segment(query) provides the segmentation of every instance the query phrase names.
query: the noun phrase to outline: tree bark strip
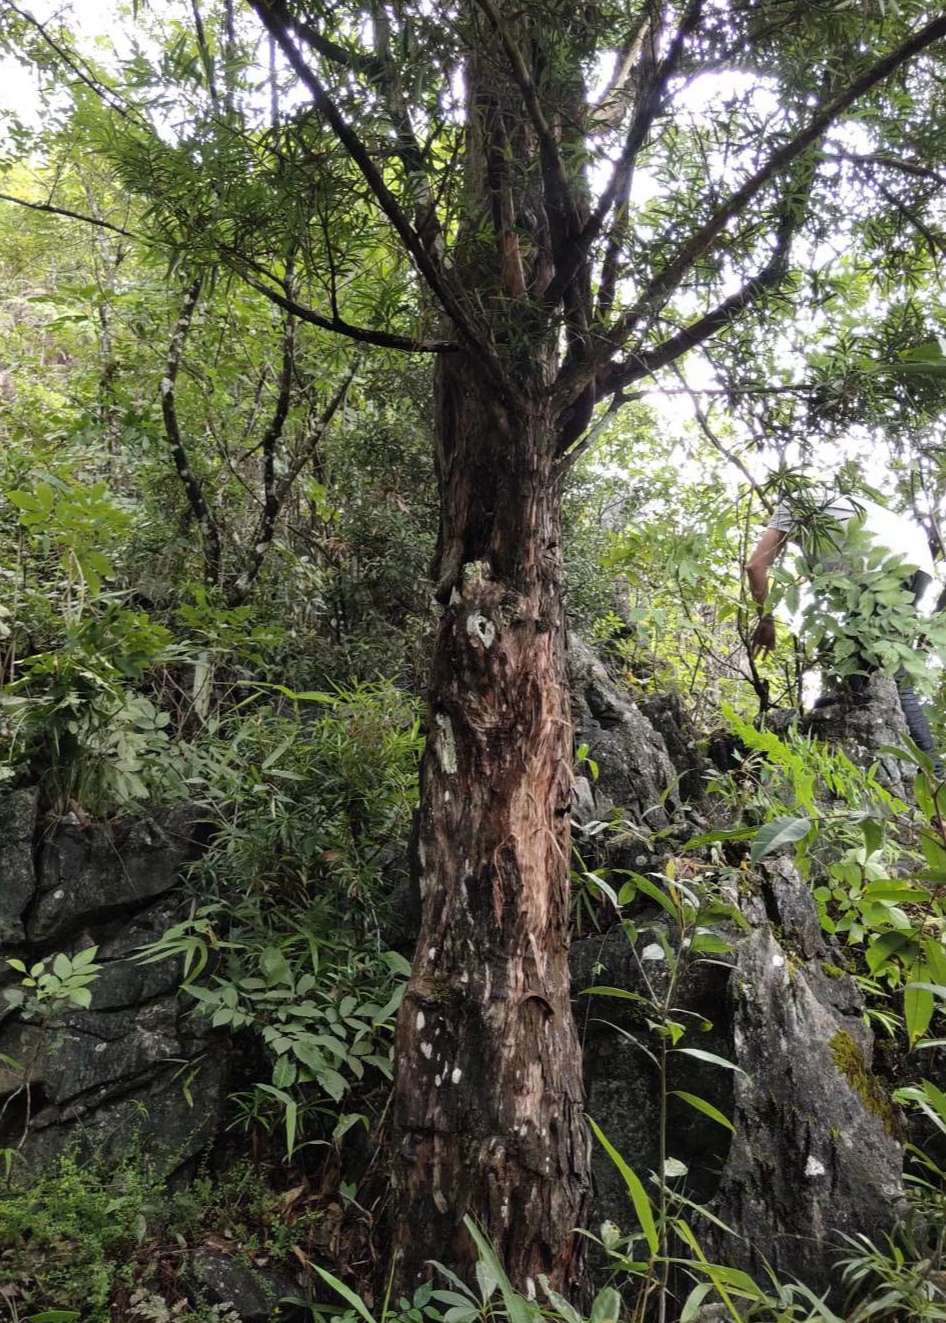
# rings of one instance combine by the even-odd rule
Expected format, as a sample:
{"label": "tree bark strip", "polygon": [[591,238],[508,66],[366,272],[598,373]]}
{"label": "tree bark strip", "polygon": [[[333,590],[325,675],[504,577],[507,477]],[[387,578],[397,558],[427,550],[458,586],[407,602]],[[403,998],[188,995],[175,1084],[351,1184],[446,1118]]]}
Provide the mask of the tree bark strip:
{"label": "tree bark strip", "polygon": [[555,430],[546,407],[517,411],[485,400],[474,360],[464,355],[442,362],[438,393],[442,483],[442,582],[448,597],[434,650],[419,839],[423,916],[415,963],[398,1024],[395,1120],[400,1145],[394,1160],[403,1284],[424,1275],[431,1257],[469,1267],[476,1257],[460,1220],[474,1211],[518,1286],[528,1289],[542,1272],[562,1286],[578,1273],[577,1238],[589,1195],[579,1046],[569,1000],[567,955],[572,742],[565,661],[559,485],[554,464]]}

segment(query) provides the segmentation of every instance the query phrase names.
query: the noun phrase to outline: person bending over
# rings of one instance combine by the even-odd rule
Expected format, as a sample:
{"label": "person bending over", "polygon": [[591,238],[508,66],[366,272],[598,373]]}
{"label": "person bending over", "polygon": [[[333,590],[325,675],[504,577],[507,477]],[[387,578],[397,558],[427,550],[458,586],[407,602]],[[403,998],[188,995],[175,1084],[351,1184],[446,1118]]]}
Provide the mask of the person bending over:
{"label": "person bending over", "polygon": [[[916,633],[916,608],[933,578],[933,562],[925,534],[915,522],[860,496],[826,495],[820,500],[811,498],[779,504],[745,565],[749,590],[760,614],[751,639],[752,656],[765,656],[774,649],[776,638],[774,617],[767,609],[770,572],[790,540],[799,544],[807,563],[813,592],[838,625],[835,643],[835,665],[854,702],[863,701],[870,675],[881,668],[881,660],[906,651]],[[906,668],[901,663],[894,671],[900,703],[912,740],[921,750],[935,757],[936,776],[942,780],[943,765],[935,750],[927,715],[915,692]],[[834,699],[829,693],[815,705],[822,706]],[[866,619],[863,603],[868,602]]]}

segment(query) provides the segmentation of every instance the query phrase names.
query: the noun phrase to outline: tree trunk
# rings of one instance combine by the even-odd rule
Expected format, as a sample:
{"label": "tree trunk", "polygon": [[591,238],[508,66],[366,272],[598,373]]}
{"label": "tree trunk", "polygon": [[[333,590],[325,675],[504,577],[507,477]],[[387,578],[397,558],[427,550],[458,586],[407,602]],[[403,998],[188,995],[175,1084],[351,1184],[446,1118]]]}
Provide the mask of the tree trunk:
{"label": "tree trunk", "polygon": [[440,593],[444,606],[432,667],[418,850],[423,914],[416,958],[397,1027],[395,1121],[399,1144],[394,1156],[401,1285],[409,1289],[436,1258],[463,1272],[477,1257],[461,1220],[469,1212],[491,1238],[514,1283],[528,1291],[542,1272],[561,1288],[578,1273],[577,1237],[589,1194],[588,1143],[582,1117],[581,1054],[569,1001],[568,940],[572,737],[569,717],[562,598],[561,499],[554,455],[555,430],[538,386],[533,407],[510,408],[497,399],[471,357],[456,355],[441,364],[438,387],[438,439],[441,483]]}

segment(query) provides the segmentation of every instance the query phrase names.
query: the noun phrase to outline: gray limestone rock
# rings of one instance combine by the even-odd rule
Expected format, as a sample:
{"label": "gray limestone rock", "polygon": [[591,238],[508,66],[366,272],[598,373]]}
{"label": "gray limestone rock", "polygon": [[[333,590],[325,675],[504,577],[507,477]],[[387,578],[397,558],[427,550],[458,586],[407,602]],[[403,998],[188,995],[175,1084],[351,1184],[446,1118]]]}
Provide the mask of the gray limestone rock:
{"label": "gray limestone rock", "polygon": [[192,806],[182,805],[150,818],[133,821],[116,831],[108,824],[83,825],[66,817],[56,826],[42,844],[40,852],[38,897],[27,918],[27,935],[32,942],[51,943],[91,923],[100,922],[143,906],[149,900],[168,892],[179,879],[183,866],[196,855],[202,813]]}
{"label": "gray limestone rock", "polygon": [[18,1019],[6,1021],[0,1030],[0,1056],[19,1063],[23,1080],[42,1087],[47,1100],[59,1106],[121,1081],[135,1080],[150,1070],[180,1056],[178,1025],[179,1011],[177,997],[171,996],[140,1006],[105,1012],[70,1010],[48,1022]]}
{"label": "gray limestone rock", "polygon": [[156,939],[180,918],[181,899],[173,893],[185,865],[200,850],[202,813],[189,805],[118,825],[81,823],[71,814],[50,828],[40,846],[33,875],[36,792],[18,791],[0,798],[0,880],[0,927],[28,968],[40,960],[51,971],[57,951],[71,957],[94,945],[100,969],[90,987],[90,1007],[36,998],[21,974],[4,963],[0,973],[0,1144],[17,1148],[19,1161],[40,1168],[71,1147],[120,1158],[136,1147],[169,1172],[208,1146],[223,1127],[230,1074],[225,1041],[187,1014],[193,1005],[180,995],[180,960],[143,965],[136,957],[142,946]]}
{"label": "gray limestone rock", "polygon": [[902,1202],[902,1148],[897,1139],[897,1113],[871,1069],[870,1050],[860,1018],[842,1014],[820,1001],[804,966],[779,945],[769,927],[763,925],[743,943],[731,982],[732,1026],[736,1062],[741,1068],[734,1080],[733,1119],[736,1131],[711,1210],[739,1234],[729,1237],[708,1226],[707,1241],[718,1240],[721,1258],[762,1276],[768,1263],[780,1277],[796,1277],[818,1293],[833,1286],[831,1262],[843,1248],[842,1235],[863,1234],[882,1243]]}
{"label": "gray limestone rock", "polygon": [[239,1258],[208,1247],[196,1249],[192,1257],[189,1275],[197,1290],[214,1304],[231,1309],[243,1323],[267,1323],[284,1315],[286,1311],[278,1309],[280,1299],[299,1295],[298,1288],[288,1277],[261,1271]]}
{"label": "gray limestone rock", "polygon": [[0,792],[0,942],[7,946],[22,941],[24,934],[23,915],[34,896],[37,884],[34,868],[34,844],[38,806],[38,790],[35,786]]}
{"label": "gray limestone rock", "polygon": [[880,781],[895,794],[909,801],[912,793],[913,767],[885,750],[891,747],[904,748],[907,728],[894,679],[878,673],[871,676],[859,701],[855,702],[841,690],[834,696],[834,700],[801,716],[795,711],[781,710],[767,714],[766,725],[779,734],[797,722],[799,731],[843,750],[855,765],[866,770],[876,762]]}
{"label": "gray limestone rock", "polygon": [[[633,947],[621,926],[572,944],[570,965],[579,1029],[583,1040],[588,1112],[644,1183],[658,1167],[661,1101],[658,1069],[653,1058],[657,1040],[646,1022],[654,1016],[644,1003],[651,989],[661,995],[670,971],[641,920],[641,934]],[[729,1147],[729,1132],[676,1096],[667,1098],[667,1129],[670,1155],[688,1166],[687,1188],[692,1196],[703,1200],[714,1194]],[[692,962],[685,968],[674,1003],[686,1010],[685,1020],[693,1027],[686,1044],[730,1060],[732,1053],[728,992],[729,970],[722,963]],[[676,1054],[669,1058],[668,1088],[697,1094],[726,1115],[732,1114],[732,1073],[695,1058]],[[624,1179],[597,1145],[593,1153],[597,1221],[608,1218],[629,1230],[632,1222]],[[615,988],[638,995],[642,1001],[583,993],[590,986]]]}
{"label": "gray limestone rock", "polygon": [[589,757],[598,765],[598,776],[593,788],[598,818],[604,818],[618,806],[627,817],[652,831],[667,825],[668,817],[664,800],[675,784],[677,775],[663,739],[626,693],[621,692],[590,648],[573,635],[568,644],[568,660],[576,743],[588,745]]}
{"label": "gray limestone rock", "polygon": [[41,1084],[32,1084],[29,1126],[16,1135],[12,1127],[27,1120],[23,1104],[8,1109],[8,1127],[17,1144],[19,1170],[46,1170],[63,1152],[77,1152],[117,1163],[132,1153],[146,1153],[154,1171],[168,1176],[211,1147],[224,1125],[231,1074],[224,1042],[206,1042],[201,1052],[160,1064],[139,1074],[115,1078],[58,1104],[48,1099]]}
{"label": "gray limestone rock", "polygon": [[[667,1089],[693,1093],[733,1120],[735,1135],[671,1095],[668,1100],[668,1154],[687,1165],[687,1191],[736,1232],[730,1237],[708,1222],[698,1230],[705,1252],[766,1280],[766,1263],[783,1278],[797,1278],[819,1293],[833,1287],[832,1262],[844,1234],[862,1233],[881,1243],[902,1204],[902,1150],[897,1112],[871,1068],[872,1037],[864,1022],[861,994],[821,932],[810,889],[786,858],[764,863],[762,890],[742,905],[751,930],[734,943],[731,968],[693,960],[676,989],[677,1020],[694,1026],[683,1042],[732,1062],[737,1071],[679,1054],[671,1062]],[[584,1038],[588,1110],[644,1184],[658,1163],[660,1085],[652,1057],[656,1040],[647,1027],[648,1009],[632,1000],[578,997],[578,1017]],[[662,989],[668,969],[644,931],[634,952],[621,927],[572,945],[573,988],[607,985],[642,995]],[[594,1156],[598,1215],[628,1229],[635,1224],[622,1180],[602,1153]]]}

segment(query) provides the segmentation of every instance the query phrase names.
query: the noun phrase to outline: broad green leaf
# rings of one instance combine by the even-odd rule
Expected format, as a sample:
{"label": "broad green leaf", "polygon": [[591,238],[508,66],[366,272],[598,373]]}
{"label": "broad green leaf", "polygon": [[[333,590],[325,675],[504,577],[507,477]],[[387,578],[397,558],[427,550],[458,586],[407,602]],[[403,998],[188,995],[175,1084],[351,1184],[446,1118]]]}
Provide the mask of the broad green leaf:
{"label": "broad green leaf", "polygon": [[923,983],[922,978],[924,971],[922,967],[914,966],[911,979],[904,988],[904,1020],[906,1030],[911,1046],[924,1036],[932,1018],[935,1002],[934,996]]}
{"label": "broad green leaf", "polygon": [[766,824],[757,832],[750,851],[750,856],[753,863],[757,863],[763,858],[786,845],[798,842],[807,836],[813,825],[812,819],[807,816],[788,815],[778,818]]}
{"label": "broad green leaf", "polygon": [[706,1281],[695,1286],[686,1299],[680,1315],[680,1323],[692,1323],[701,1316],[702,1312],[701,1306],[708,1296],[714,1289],[713,1281]]}
{"label": "broad green leaf", "polygon": [[375,1323],[374,1317],[359,1295],[327,1270],[316,1264],[312,1264],[319,1276],[349,1304],[350,1304],[366,1323]]}
{"label": "broad green leaf", "polygon": [[657,1255],[659,1251],[659,1239],[649,1197],[641,1181],[607,1138],[593,1119],[589,1118],[589,1122],[594,1133],[623,1178],[634,1207],[645,1238],[652,1255]]}
{"label": "broad green leaf", "polygon": [[865,900],[894,904],[922,903],[929,900],[930,892],[924,888],[912,885],[906,882],[901,883],[885,880],[871,883],[864,889],[864,896]]}
{"label": "broad green leaf", "polygon": [[589,1323],[616,1323],[620,1317],[622,1304],[621,1297],[616,1289],[606,1285],[598,1293],[593,1301],[589,1318]]}
{"label": "broad green leaf", "polygon": [[718,843],[736,842],[750,839],[755,835],[757,830],[754,826],[714,831],[688,839],[681,849],[685,852],[708,845]]}
{"label": "broad green leaf", "polygon": [[490,1243],[470,1216],[466,1215],[463,1220],[466,1227],[477,1247],[480,1258],[484,1260],[490,1273],[496,1280],[500,1289],[509,1323],[534,1323],[539,1312],[536,1306],[530,1304],[512,1285]]}
{"label": "broad green leaf", "polygon": [[269,947],[262,952],[260,958],[260,968],[270,984],[292,985],[293,977],[291,968],[285,956],[277,947]]}
{"label": "broad green leaf", "polygon": [[539,1283],[546,1296],[553,1307],[566,1323],[583,1323],[582,1316],[568,1300],[552,1288],[545,1274],[540,1274],[538,1278]]}
{"label": "broad green leaf", "polygon": [[672,1090],[670,1095],[678,1097],[697,1110],[735,1134],[735,1128],[730,1120],[714,1106],[698,1096],[679,1090]]}
{"label": "broad green leaf", "polygon": [[946,950],[938,937],[928,937],[923,939],[921,946],[925,962],[928,966],[935,982],[939,985],[946,986]]}
{"label": "broad green leaf", "polygon": [[498,1287],[499,1283],[486,1260],[480,1256],[475,1265],[475,1274],[483,1302],[488,1301]]}
{"label": "broad green leaf", "polygon": [[702,1049],[687,1047],[670,1049],[679,1054],[684,1054],[731,1071],[746,1074],[744,1070],[734,1063],[718,1055]]}
{"label": "broad green leaf", "polygon": [[869,969],[872,974],[877,974],[880,970],[892,957],[905,949],[908,945],[910,940],[908,934],[899,931],[885,933],[870,941],[865,957]]}
{"label": "broad green leaf", "polygon": [[602,985],[597,985],[581,990],[580,995],[595,995],[627,1000],[646,1005],[651,1005],[650,1000],[640,994],[624,989]]}
{"label": "broad green leaf", "polygon": [[657,903],[672,917],[676,919],[678,914],[677,908],[672,899],[658,886],[652,881],[640,875],[635,875],[633,879],[638,891],[646,895]]}

